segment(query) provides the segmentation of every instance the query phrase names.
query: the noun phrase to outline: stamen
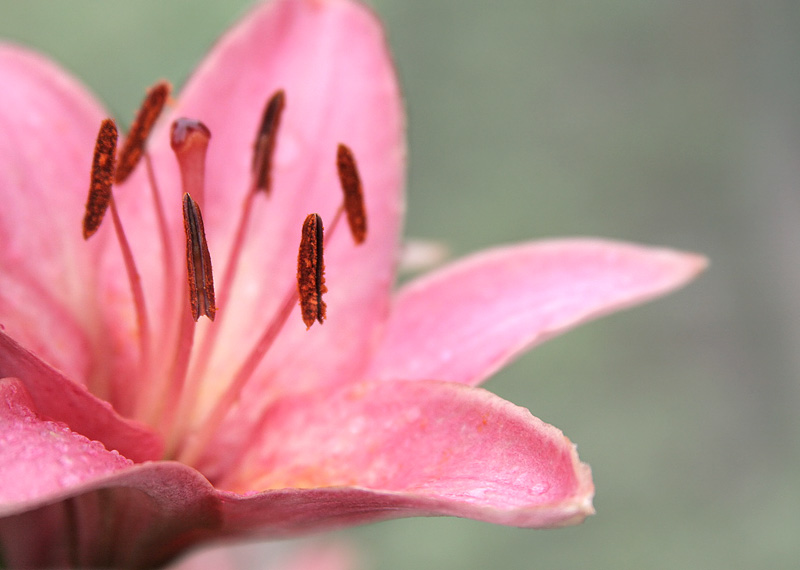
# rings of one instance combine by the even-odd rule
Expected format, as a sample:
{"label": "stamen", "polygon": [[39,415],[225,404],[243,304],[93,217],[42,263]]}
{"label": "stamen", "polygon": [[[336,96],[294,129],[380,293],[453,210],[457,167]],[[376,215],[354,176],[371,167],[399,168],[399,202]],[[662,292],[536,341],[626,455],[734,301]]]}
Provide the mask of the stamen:
{"label": "stamen", "polygon": [[184,192],[192,195],[199,205],[204,205],[205,158],[211,134],[208,128],[200,121],[184,118],[180,118],[173,123],[171,131],[171,145],[179,164]]}
{"label": "stamen", "polygon": [[184,299],[188,298],[192,314],[185,313],[180,322],[172,365],[163,380],[155,383],[154,392],[159,403],[149,411],[152,422],[159,421],[165,432],[169,432],[175,419],[179,400],[183,395],[196,328],[194,324],[203,314],[213,321],[216,311],[211,263],[204,231],[201,212],[205,173],[205,159],[211,132],[199,121],[182,118],[173,122],[171,132],[171,145],[179,164],[184,192],[183,208],[186,249],[188,290],[184,290]]}
{"label": "stamen", "polygon": [[204,231],[202,216],[198,204],[185,192],[183,199],[184,226],[186,238],[186,248],[188,281],[190,296],[191,312],[195,323],[203,314],[213,321],[216,313],[213,278],[210,256]]}
{"label": "stamen", "polygon": [[327,291],[324,278],[323,241],[323,225],[319,214],[310,214],[306,217],[302,230],[302,234],[298,257],[297,283],[303,321],[309,329],[316,319],[320,324],[324,321],[326,314],[326,305],[321,296]]}
{"label": "stamen", "polygon": [[271,189],[271,165],[274,152],[278,129],[285,104],[285,94],[283,90],[279,90],[272,95],[266,106],[254,147],[254,153],[252,166],[254,190],[263,190],[269,196]]}
{"label": "stamen", "polygon": [[90,187],[83,224],[83,239],[88,239],[98,230],[106,211],[110,205],[115,230],[121,250],[126,271],[130,285],[139,329],[141,369],[145,371],[149,363],[150,330],[141,278],[135,264],[132,251],[123,229],[120,217],[113,199],[112,186],[115,170],[115,156],[118,133],[114,120],[106,119],[101,124],[95,147],[91,175]]}
{"label": "stamen", "polygon": [[[321,297],[328,289],[324,286],[322,248],[324,239],[322,221],[317,214],[309,214],[303,226],[300,250],[298,258],[298,286],[288,290],[277,311],[222,395],[211,410],[199,425],[199,431],[178,451],[178,461],[192,465],[198,460],[217,429],[229,412],[234,403],[238,401],[245,386],[275,341],[297,305],[298,294],[301,300],[301,307],[304,321],[308,328],[316,319],[321,323],[325,317],[325,304]],[[313,316],[308,312],[308,320],[303,298],[309,305],[313,304]],[[182,406],[184,418],[187,406]]]}
{"label": "stamen", "polygon": [[115,161],[115,155],[118,132],[113,119],[106,119],[101,124],[94,151],[91,173],[91,179],[85,214],[83,221],[83,239],[88,239],[98,230],[112,197],[111,188],[114,177]]}
{"label": "stamen", "polygon": [[356,244],[362,244],[366,238],[367,228],[367,222],[363,199],[363,194],[361,182],[353,154],[349,147],[339,143],[337,151],[337,168],[341,185],[344,193],[344,205],[351,233]]}
{"label": "stamen", "polygon": [[137,165],[144,151],[144,147],[151,130],[161,113],[170,93],[171,87],[168,82],[163,81],[154,85],[148,92],[131,127],[127,138],[120,152],[116,173],[116,183],[119,184],[125,181]]}

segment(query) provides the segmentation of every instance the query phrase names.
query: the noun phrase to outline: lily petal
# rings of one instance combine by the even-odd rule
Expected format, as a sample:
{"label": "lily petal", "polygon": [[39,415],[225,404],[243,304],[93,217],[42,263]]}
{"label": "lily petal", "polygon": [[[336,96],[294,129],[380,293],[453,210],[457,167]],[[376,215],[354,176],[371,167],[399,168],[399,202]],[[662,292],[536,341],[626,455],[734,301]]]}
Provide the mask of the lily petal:
{"label": "lily petal", "polygon": [[0,169],[3,181],[3,206],[0,210],[0,301],[0,322],[8,334],[76,381],[86,382],[92,367],[92,351],[100,339],[90,334],[95,317],[90,310],[93,291],[87,287],[94,270],[81,234],[81,223],[87,191],[92,149],[103,110],[90,95],[64,72],[40,56],[11,44],[0,44],[0,76],[4,79],[0,93],[0,132]]}
{"label": "lily petal", "polygon": [[[160,436],[141,423],[120,417],[108,403],[91,394],[86,388],[71,381],[22,347],[4,333],[0,332],[0,378],[18,377],[36,410],[44,416],[68,425],[70,429],[91,439],[101,441],[107,449],[119,451],[123,455],[135,461],[159,459],[163,451],[163,442]],[[24,461],[20,458],[5,465],[15,464],[24,469],[37,463]]]}
{"label": "lily petal", "polygon": [[[315,488],[282,488],[242,494],[215,490],[197,471],[176,462],[152,462],[127,468],[72,487],[39,506],[5,507],[0,513],[0,544],[10,566],[96,565],[134,567],[162,564],[194,543],[238,535],[278,538],[399,517],[453,515],[515,526],[546,527],[577,523],[593,511],[591,504],[593,489],[589,468],[578,461],[573,444],[557,429],[538,420],[528,412],[481,389],[438,382],[386,382],[361,385],[283,402],[270,413],[269,428],[257,452],[245,458],[246,467],[275,469],[261,481],[265,486],[322,485]],[[83,460],[80,451],[69,455],[76,463]],[[113,549],[102,546],[113,539]]]}
{"label": "lily petal", "polygon": [[[328,315],[325,325],[306,330],[299,315],[291,317],[250,386],[244,403],[263,408],[276,389],[305,390],[317,385],[344,383],[363,369],[376,338],[375,330],[387,317],[403,205],[404,163],[404,120],[399,89],[381,25],[373,14],[357,3],[346,0],[309,1],[279,0],[258,6],[219,41],[185,86],[174,110],[153,135],[150,147],[171,225],[179,226],[181,183],[166,131],[172,119],[183,115],[200,119],[210,130],[205,195],[201,205],[216,279],[223,275],[245,197],[250,187],[253,144],[267,99],[278,89],[286,90],[286,106],[278,130],[271,196],[256,196],[237,277],[229,303],[219,306],[217,348],[207,369],[209,375],[227,380],[241,363],[230,355],[246,355],[246,347],[253,346],[289,293],[295,290],[297,251],[303,219],[311,212],[319,212],[327,226],[343,198],[336,168],[337,145],[343,141],[354,151],[363,183],[370,232],[365,244],[355,247],[343,223],[325,251]],[[134,248],[146,253],[136,256],[149,297],[158,301],[162,271],[152,208],[135,187],[146,183],[143,172],[137,172],[117,198]],[[223,379],[212,386],[202,401],[209,402],[226,387]],[[113,320],[132,321],[129,307],[103,303],[110,310],[128,311],[126,316]],[[117,259],[118,270],[104,272],[103,278],[125,276]],[[197,343],[202,343],[203,322]]]}
{"label": "lily petal", "polygon": [[295,288],[296,261],[302,223],[308,213],[317,211],[328,224],[343,199],[336,169],[336,146],[343,141],[354,150],[363,182],[370,230],[366,243],[356,248],[344,224],[325,251],[328,315],[325,325],[308,331],[298,316],[288,322],[261,373],[271,386],[282,385],[296,389],[345,381],[364,366],[375,326],[386,318],[400,228],[404,171],[404,122],[399,89],[381,25],[372,14],[356,3],[340,0],[321,2],[280,0],[259,8],[218,44],[184,90],[177,113],[202,117],[214,134],[209,153],[206,209],[211,242],[222,265],[241,201],[249,184],[252,143],[266,99],[278,88],[285,89],[287,101],[278,136],[271,198],[258,201],[242,262],[240,275],[225,317],[220,354],[229,354],[251,344],[280,304],[286,292]]}
{"label": "lily petal", "polygon": [[[105,567],[112,568],[149,568],[161,566],[200,540],[221,537],[220,496],[199,473],[184,465],[171,462],[154,462],[127,468],[71,488],[38,505],[21,504],[19,508],[6,507],[0,513],[0,548],[7,566],[17,568]],[[73,461],[80,461],[80,456],[72,455]]]}
{"label": "lily petal", "polygon": [[0,449],[0,503],[2,510],[6,511],[21,503],[27,504],[53,495],[104,475],[131,467],[133,462],[116,453],[107,451],[102,445],[70,430],[65,424],[40,419],[34,410],[34,404],[21,381],[13,378],[2,378],[0,382],[0,431],[2,438]]}
{"label": "lily petal", "polygon": [[[552,526],[578,522],[592,512],[593,487],[588,466],[580,463],[572,443],[557,429],[532,416],[529,412],[481,389],[432,381],[365,383],[334,391],[319,391],[300,397],[285,399],[271,409],[257,439],[241,462],[237,478],[229,483],[235,489],[317,488],[308,497],[334,497],[343,504],[334,507],[326,500],[315,506],[313,500],[293,513],[275,514],[273,506],[263,510],[265,520],[301,526],[313,518],[327,519],[338,511],[345,513],[364,500],[371,506],[363,511],[385,511],[362,515],[381,518],[422,513],[464,516],[497,523],[533,527]],[[304,491],[294,491],[296,500],[304,501]]]}
{"label": "lily petal", "polygon": [[705,267],[707,261],[699,255],[600,240],[575,239],[548,241],[500,248],[474,255],[435,273],[412,282],[398,293],[383,341],[366,376],[371,379],[437,379],[474,385],[481,382],[521,352],[586,321],[659,296],[685,284]]}

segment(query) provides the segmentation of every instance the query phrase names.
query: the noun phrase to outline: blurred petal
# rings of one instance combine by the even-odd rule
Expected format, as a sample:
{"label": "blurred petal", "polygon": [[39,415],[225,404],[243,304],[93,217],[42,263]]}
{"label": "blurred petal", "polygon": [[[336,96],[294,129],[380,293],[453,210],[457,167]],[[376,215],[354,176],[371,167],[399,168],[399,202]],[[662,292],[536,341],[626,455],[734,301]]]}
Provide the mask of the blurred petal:
{"label": "blurred petal", "polygon": [[45,568],[78,567],[138,568],[162,565],[190,546],[204,539],[220,537],[219,497],[201,475],[187,466],[170,462],[157,462],[138,465],[69,489],[49,503],[14,510],[6,509],[0,521],[0,546],[7,567],[40,567]]}
{"label": "blurred petal", "polygon": [[586,321],[662,295],[687,283],[705,267],[706,260],[698,255],[600,240],[575,239],[534,243],[501,248],[477,254],[409,284],[398,293],[385,336],[366,377],[373,379],[435,379],[477,385],[521,352]]}
{"label": "blurred petal", "polygon": [[[117,414],[109,404],[93,395],[84,387],[76,384],[38,359],[35,355],[20,346],[6,335],[0,331],[0,377],[16,377],[23,385],[36,410],[45,417],[67,424],[71,430],[103,443],[107,449],[119,451],[123,455],[135,461],[158,459],[163,451],[163,443],[160,436],[138,422],[123,418]],[[23,467],[28,463],[20,462]]]}
{"label": "blurred petal", "polygon": [[303,542],[296,541],[292,543],[278,543],[274,542],[242,544],[234,546],[220,546],[207,548],[189,555],[170,567],[174,570],[203,570],[211,568],[219,570],[355,570],[360,567],[355,549],[342,542],[322,544],[311,544],[307,541]]}
{"label": "blurred petal", "polygon": [[[308,505],[274,519],[305,526],[314,517],[326,519],[340,510],[344,513],[366,500],[375,513],[363,516],[381,518],[419,514],[445,514],[519,526],[551,526],[578,522],[591,512],[592,483],[588,467],[579,462],[573,445],[559,430],[532,416],[529,412],[483,390],[443,382],[390,382],[363,384],[334,392],[321,390],[307,396],[284,400],[270,410],[259,441],[254,441],[240,468],[238,478],[231,482],[233,489],[279,489],[285,487],[311,488],[316,487],[335,488],[309,491]],[[337,507],[328,500],[317,501],[328,493],[340,503]],[[270,519],[276,517],[273,506],[263,512]],[[295,500],[305,502],[303,491],[295,491]]]}
{"label": "blurred petal", "polygon": [[305,547],[293,556],[283,560],[281,564],[274,566],[275,570],[354,570],[358,567],[356,551],[341,544],[330,544]]}
{"label": "blurred petal", "polygon": [[2,174],[3,206],[0,211],[0,321],[6,332],[46,361],[77,381],[86,382],[91,369],[92,351],[102,338],[89,334],[97,316],[91,312],[93,291],[88,287],[95,269],[81,234],[81,225],[88,188],[92,151],[103,110],[83,88],[53,64],[39,56],[13,45],[0,44],[0,75],[3,81],[0,97],[0,170]]}

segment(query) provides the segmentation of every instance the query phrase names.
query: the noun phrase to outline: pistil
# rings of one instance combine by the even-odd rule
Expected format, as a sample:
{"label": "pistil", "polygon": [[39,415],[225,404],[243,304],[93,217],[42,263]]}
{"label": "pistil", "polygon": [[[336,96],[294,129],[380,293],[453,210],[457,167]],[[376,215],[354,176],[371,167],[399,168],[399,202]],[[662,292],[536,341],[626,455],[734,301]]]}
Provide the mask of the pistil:
{"label": "pistil", "polygon": [[[243,250],[246,235],[253,209],[253,202],[260,193],[269,196],[272,184],[272,163],[276,145],[278,130],[286,103],[286,97],[283,90],[278,90],[270,98],[265,106],[260,126],[255,138],[251,174],[251,183],[243,204],[235,235],[229,252],[226,258],[227,262],[218,290],[218,302],[221,307],[227,306]],[[226,314],[223,310],[216,326],[209,328],[204,336],[196,359],[192,366],[191,377],[201,376],[212,356],[216,340]]]}
{"label": "pistil", "polygon": [[195,381],[185,387],[194,340],[196,319],[203,313],[212,320],[216,310],[213,295],[213,283],[211,279],[211,267],[204,236],[200,212],[202,205],[200,197],[204,196],[206,154],[211,134],[209,130],[202,122],[191,119],[181,118],[172,123],[170,143],[179,165],[184,193],[184,225],[186,232],[187,254],[187,279],[190,286],[184,289],[182,306],[190,305],[191,311],[182,311],[173,356],[169,369],[154,384],[153,392],[147,400],[158,403],[149,410],[148,423],[159,424],[166,433],[170,432],[176,420],[180,421],[180,401],[188,397],[191,403],[197,390]]}
{"label": "pistil", "polygon": [[204,204],[205,170],[206,154],[211,134],[207,127],[200,121],[184,118],[180,118],[173,123],[171,130],[171,146],[178,160],[183,187],[183,193],[192,195],[194,199],[202,208]]}

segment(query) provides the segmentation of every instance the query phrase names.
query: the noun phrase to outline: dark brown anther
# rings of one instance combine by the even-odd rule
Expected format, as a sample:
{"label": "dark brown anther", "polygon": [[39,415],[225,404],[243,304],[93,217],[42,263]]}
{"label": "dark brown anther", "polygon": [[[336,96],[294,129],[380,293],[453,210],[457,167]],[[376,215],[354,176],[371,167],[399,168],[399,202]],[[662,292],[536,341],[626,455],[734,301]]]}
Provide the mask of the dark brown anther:
{"label": "dark brown anther", "polygon": [[285,94],[283,90],[277,90],[269,100],[264,111],[260,128],[254,146],[252,169],[255,190],[264,190],[269,196],[271,189],[271,165],[274,152],[278,129],[285,104]]}
{"label": "dark brown anther", "polygon": [[367,232],[367,223],[363,197],[362,186],[352,151],[345,144],[339,144],[337,151],[337,168],[341,185],[344,193],[344,206],[351,233],[356,244],[360,244],[364,242]]}
{"label": "dark brown anther", "polygon": [[299,249],[297,278],[299,296],[303,321],[309,329],[316,319],[321,325],[326,316],[326,305],[321,296],[328,290],[325,285],[323,251],[323,224],[319,214],[308,214],[303,225],[301,241]]}
{"label": "dark brown anther", "polygon": [[101,124],[95,146],[91,171],[90,185],[85,214],[83,221],[83,239],[88,239],[98,230],[112,197],[112,186],[115,168],[115,156],[118,133],[115,123],[112,119],[106,119]]}
{"label": "dark brown anther", "polygon": [[117,167],[115,180],[117,184],[124,182],[137,165],[142,156],[147,139],[153,126],[159,117],[168,98],[171,90],[170,84],[164,80],[153,86],[147,93],[120,152]]}
{"label": "dark brown anther", "polygon": [[197,321],[202,314],[214,321],[216,310],[213,277],[210,256],[204,231],[202,216],[198,205],[187,192],[183,197],[183,211],[186,242],[187,271],[190,296],[191,311],[193,319]]}

